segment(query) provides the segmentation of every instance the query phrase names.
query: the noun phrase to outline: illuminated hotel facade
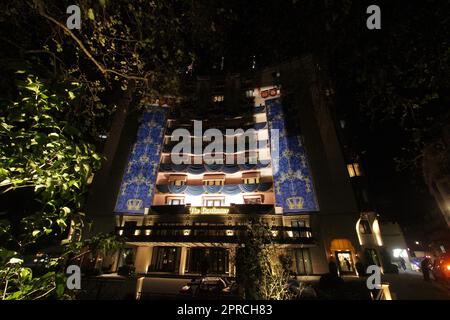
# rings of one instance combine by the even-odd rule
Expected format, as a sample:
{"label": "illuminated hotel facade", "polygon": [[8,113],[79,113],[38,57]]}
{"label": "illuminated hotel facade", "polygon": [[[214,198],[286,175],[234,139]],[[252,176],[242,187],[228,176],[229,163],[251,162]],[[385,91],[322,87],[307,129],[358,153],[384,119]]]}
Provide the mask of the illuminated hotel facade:
{"label": "illuminated hotel facade", "polygon": [[[327,91],[320,74],[320,69],[309,56],[247,77],[241,75],[209,77],[195,82],[196,98],[191,103],[180,106],[150,105],[144,110],[138,121],[133,143],[122,166],[123,174],[120,181],[111,182],[111,187],[116,188],[114,203],[115,231],[126,239],[127,247],[108,262],[116,271],[121,265],[133,263],[137,273],[165,273],[183,275],[196,275],[201,273],[203,261],[207,261],[208,274],[234,276],[236,272],[234,258],[245,234],[246,225],[257,220],[271,227],[274,242],[282,253],[293,258],[292,271],[300,275],[315,275],[328,272],[328,261],[337,261],[342,274],[356,274],[354,263],[362,256],[360,216],[339,145],[328,104]],[[184,162],[174,162],[172,150],[180,141],[174,140],[180,128],[201,150],[182,150]],[[223,133],[223,153],[207,147],[211,143],[203,137],[210,128]],[[257,144],[248,143],[239,150],[237,142],[242,132],[236,129],[251,133]],[[202,130],[196,130],[197,121],[201,121]]]}

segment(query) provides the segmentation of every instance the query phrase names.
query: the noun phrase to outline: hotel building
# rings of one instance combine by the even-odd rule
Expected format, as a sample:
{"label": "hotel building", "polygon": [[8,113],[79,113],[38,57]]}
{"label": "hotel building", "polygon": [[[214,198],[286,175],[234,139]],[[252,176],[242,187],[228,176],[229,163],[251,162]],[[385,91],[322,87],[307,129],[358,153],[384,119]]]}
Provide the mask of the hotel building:
{"label": "hotel building", "polygon": [[[118,255],[104,259],[103,264],[115,270],[125,264],[134,264],[137,273],[166,273],[182,275],[195,275],[200,274],[203,262],[207,261],[209,274],[234,276],[236,271],[234,258],[245,234],[245,227],[252,221],[258,220],[271,227],[274,242],[280,251],[292,258],[292,270],[299,275],[316,275],[328,272],[328,261],[337,261],[342,274],[356,274],[354,263],[365,254],[361,252],[360,215],[329,108],[331,102],[330,93],[319,66],[308,56],[301,59],[248,75],[209,76],[191,81],[192,98],[181,104],[167,104],[149,105],[136,117],[131,116],[122,134],[113,169],[104,182],[103,194],[96,202],[110,203],[95,212],[107,231],[108,222],[114,218],[116,232],[125,238],[127,246]],[[223,132],[223,151],[213,149],[205,135]],[[180,131],[192,141],[192,149],[176,150]],[[258,143],[239,144],[240,138],[250,136]],[[174,150],[185,159],[182,163],[174,161]]]}

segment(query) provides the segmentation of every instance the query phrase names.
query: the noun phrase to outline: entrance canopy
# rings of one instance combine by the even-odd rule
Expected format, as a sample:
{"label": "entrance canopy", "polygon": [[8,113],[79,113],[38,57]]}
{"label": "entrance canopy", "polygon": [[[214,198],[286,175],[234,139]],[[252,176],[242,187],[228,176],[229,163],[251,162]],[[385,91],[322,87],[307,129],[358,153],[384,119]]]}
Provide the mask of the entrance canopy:
{"label": "entrance canopy", "polygon": [[353,254],[355,251],[355,249],[352,244],[350,240],[343,238],[345,239],[334,239],[331,241],[330,250],[331,251],[351,251]]}

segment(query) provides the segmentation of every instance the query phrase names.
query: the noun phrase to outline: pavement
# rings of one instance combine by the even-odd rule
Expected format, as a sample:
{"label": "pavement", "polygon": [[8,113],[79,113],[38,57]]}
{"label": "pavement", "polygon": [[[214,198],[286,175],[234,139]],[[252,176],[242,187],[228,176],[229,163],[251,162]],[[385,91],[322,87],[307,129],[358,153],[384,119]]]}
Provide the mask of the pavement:
{"label": "pavement", "polygon": [[150,277],[146,277],[143,281],[142,288],[141,292],[148,294],[152,294],[161,297],[167,296],[168,298],[177,294],[181,288],[190,281],[189,279],[177,278],[166,278]]}
{"label": "pavement", "polygon": [[384,274],[381,281],[389,283],[389,287],[393,300],[450,300],[450,287],[444,285],[433,280],[428,282],[423,280],[422,273],[412,271],[402,272],[398,274]]}
{"label": "pavement", "polygon": [[[421,273],[412,271],[395,274],[386,274],[382,275],[382,282],[389,283],[389,287],[393,300],[450,300],[450,286],[446,286],[433,280],[429,282],[424,281]],[[181,278],[153,277],[144,277],[142,284],[141,291],[147,298],[150,297],[153,299],[174,299],[182,286],[188,283],[191,279]],[[125,290],[124,284],[119,289],[118,284],[113,288],[103,287],[101,297],[99,293],[95,294],[95,298],[106,299],[115,299],[120,298],[106,293],[110,291],[117,295],[118,292]],[[343,280],[347,282],[361,281],[363,279],[356,277],[347,277]],[[308,282],[316,282],[317,278],[310,278]],[[115,279],[122,278],[115,275],[110,277]],[[100,277],[106,280],[108,277]],[[304,281],[307,279],[301,279]]]}

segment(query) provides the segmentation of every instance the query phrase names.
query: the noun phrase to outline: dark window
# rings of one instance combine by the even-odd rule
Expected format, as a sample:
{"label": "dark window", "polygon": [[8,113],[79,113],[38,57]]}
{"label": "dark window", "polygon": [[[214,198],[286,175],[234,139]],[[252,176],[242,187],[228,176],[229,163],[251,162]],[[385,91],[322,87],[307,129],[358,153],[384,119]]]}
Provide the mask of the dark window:
{"label": "dark window", "polygon": [[361,234],[371,234],[372,232],[370,226],[369,221],[365,220],[360,220],[359,226],[359,230]]}
{"label": "dark window", "polygon": [[137,224],[137,222],[135,221],[126,221],[124,225],[124,235],[127,236],[132,236],[134,235]]}
{"label": "dark window", "polygon": [[301,249],[297,249],[295,250],[297,269],[297,273],[301,275],[307,275],[312,274],[312,263],[309,249],[305,248]]}

